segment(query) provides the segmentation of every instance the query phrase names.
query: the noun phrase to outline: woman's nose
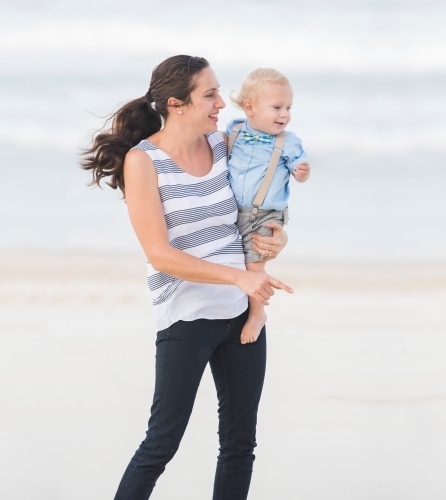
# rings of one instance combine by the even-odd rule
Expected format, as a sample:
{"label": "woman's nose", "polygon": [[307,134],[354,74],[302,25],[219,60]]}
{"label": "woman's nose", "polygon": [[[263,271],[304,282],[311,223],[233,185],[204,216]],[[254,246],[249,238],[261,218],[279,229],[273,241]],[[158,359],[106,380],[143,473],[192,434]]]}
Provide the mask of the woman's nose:
{"label": "woman's nose", "polygon": [[217,108],[222,109],[227,106],[226,105],[226,104],[221,96],[219,94],[219,99],[216,106]]}

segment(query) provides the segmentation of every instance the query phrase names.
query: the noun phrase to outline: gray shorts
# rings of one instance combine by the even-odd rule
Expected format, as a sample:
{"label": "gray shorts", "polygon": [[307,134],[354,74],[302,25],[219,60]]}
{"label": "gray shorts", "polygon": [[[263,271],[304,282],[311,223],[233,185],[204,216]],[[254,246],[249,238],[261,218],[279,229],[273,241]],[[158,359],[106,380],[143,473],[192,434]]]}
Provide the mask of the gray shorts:
{"label": "gray shorts", "polygon": [[242,238],[243,245],[245,256],[245,263],[257,262],[265,258],[252,249],[252,234],[258,234],[262,236],[272,236],[272,229],[265,227],[268,222],[275,222],[282,226],[288,223],[288,208],[286,208],[282,211],[274,210],[259,210],[256,217],[256,220],[253,222],[249,220],[251,213],[251,208],[240,208],[239,206],[238,211],[237,226]]}

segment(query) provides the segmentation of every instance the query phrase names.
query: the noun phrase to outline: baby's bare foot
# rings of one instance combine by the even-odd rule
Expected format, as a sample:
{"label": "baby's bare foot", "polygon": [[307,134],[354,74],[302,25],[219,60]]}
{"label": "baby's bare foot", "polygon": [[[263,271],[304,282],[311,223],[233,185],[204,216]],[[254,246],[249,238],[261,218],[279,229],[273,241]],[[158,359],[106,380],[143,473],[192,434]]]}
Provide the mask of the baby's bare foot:
{"label": "baby's bare foot", "polygon": [[263,309],[260,313],[260,311],[255,315],[249,315],[249,316],[244,326],[243,326],[240,339],[242,344],[251,343],[255,342],[259,336],[261,330],[265,324],[267,319],[266,314]]}

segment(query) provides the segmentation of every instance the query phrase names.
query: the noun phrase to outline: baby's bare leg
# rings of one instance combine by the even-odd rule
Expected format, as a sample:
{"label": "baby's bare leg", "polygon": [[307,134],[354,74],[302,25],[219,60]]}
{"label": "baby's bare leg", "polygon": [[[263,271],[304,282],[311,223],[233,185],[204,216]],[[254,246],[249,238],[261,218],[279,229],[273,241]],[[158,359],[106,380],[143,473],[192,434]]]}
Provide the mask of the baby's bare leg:
{"label": "baby's bare leg", "polygon": [[[267,317],[262,304],[249,296],[249,316],[242,330],[241,337],[241,343],[244,344],[254,342],[257,340],[261,330],[266,323]],[[264,272],[265,266],[265,262],[263,261],[252,263],[247,263],[246,266],[247,270],[257,272]]]}

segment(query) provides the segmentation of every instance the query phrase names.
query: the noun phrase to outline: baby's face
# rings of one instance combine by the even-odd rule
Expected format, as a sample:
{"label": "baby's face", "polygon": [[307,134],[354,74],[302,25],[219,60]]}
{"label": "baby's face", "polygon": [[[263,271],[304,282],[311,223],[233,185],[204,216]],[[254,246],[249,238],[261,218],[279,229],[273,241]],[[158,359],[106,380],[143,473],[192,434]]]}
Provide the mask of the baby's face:
{"label": "baby's face", "polygon": [[291,85],[268,82],[261,87],[252,101],[245,101],[245,110],[250,127],[268,134],[277,135],[284,129],[291,119],[290,110],[293,98],[293,93]]}

